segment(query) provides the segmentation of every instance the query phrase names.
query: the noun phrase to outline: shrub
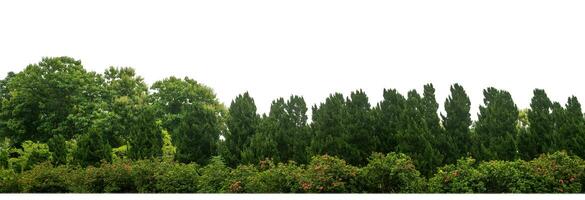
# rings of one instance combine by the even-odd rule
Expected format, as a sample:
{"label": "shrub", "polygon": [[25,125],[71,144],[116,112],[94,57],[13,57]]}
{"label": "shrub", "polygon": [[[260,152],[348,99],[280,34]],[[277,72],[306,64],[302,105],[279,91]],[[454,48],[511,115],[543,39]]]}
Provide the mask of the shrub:
{"label": "shrub", "polygon": [[163,162],[162,165],[164,167],[162,171],[163,173],[157,176],[156,189],[157,192],[168,193],[194,193],[198,191],[198,187],[197,186],[199,175],[197,171],[198,167],[196,164],[189,164],[170,162]]}
{"label": "shrub", "polygon": [[19,189],[17,179],[17,174],[11,169],[0,169],[0,193],[15,193],[19,192]]}
{"label": "shrub", "polygon": [[128,193],[137,192],[132,179],[132,165],[127,161],[122,162],[112,163],[103,163],[98,167],[90,166],[80,171],[75,179],[75,181],[78,185],[75,192],[92,193]]}
{"label": "shrub", "polygon": [[46,161],[51,160],[51,154],[49,148],[47,144],[29,141],[22,142],[22,149],[12,149],[12,152],[18,154],[18,157],[9,159],[10,164],[16,171],[20,172],[31,169],[35,165]]}
{"label": "shrub", "polygon": [[70,186],[71,184],[68,179],[70,173],[70,169],[65,166],[54,167],[48,162],[47,162],[37,165],[30,170],[24,172],[19,176],[18,183],[22,192],[29,193],[62,193],[71,192]]}
{"label": "shrub", "polygon": [[326,155],[321,156],[314,156],[307,167],[305,174],[300,177],[300,181],[301,191],[314,193],[318,192],[331,193],[344,193],[351,192],[353,189],[349,183],[357,176],[357,168],[346,164],[344,160],[334,157]]}
{"label": "shrub", "polygon": [[584,188],[585,178],[585,162],[580,158],[576,156],[570,156],[565,152],[556,152],[552,154],[545,154],[534,160],[530,161],[531,172],[533,181],[531,190],[522,192],[555,193],[559,192],[562,193],[568,193],[585,192]]}
{"label": "shrub", "polygon": [[390,153],[385,156],[379,153],[375,153],[370,157],[368,165],[359,170],[357,183],[359,187],[359,192],[382,193],[402,193],[423,192],[425,189],[425,179],[421,177],[420,172],[416,170],[412,159],[406,155],[401,153]]}
{"label": "shrub", "polygon": [[249,183],[251,178],[255,176],[259,171],[252,165],[239,165],[238,167],[230,172],[221,190],[231,193],[248,193],[255,192],[254,189],[256,188],[247,187],[248,183]]}
{"label": "shrub", "polygon": [[486,176],[478,170],[473,167],[475,160],[471,158],[459,159],[455,165],[452,164],[441,167],[433,177],[429,179],[428,183],[430,192],[439,193],[463,193],[484,192],[486,191],[485,184],[481,180]]}
{"label": "shrub", "polygon": [[301,176],[304,175],[304,170],[293,162],[287,164],[279,163],[278,165],[274,165],[271,161],[261,161],[260,166],[261,170],[248,180],[246,187],[247,187],[249,191],[259,193],[286,193],[301,192],[301,186],[299,181]]}
{"label": "shrub", "polygon": [[211,193],[226,192],[222,190],[224,183],[227,179],[230,172],[230,169],[226,165],[221,157],[217,156],[211,159],[208,165],[202,168],[199,172],[201,176],[199,178],[197,182],[198,184],[199,192],[206,193]]}
{"label": "shrub", "polygon": [[494,161],[484,162],[479,165],[477,170],[483,175],[480,180],[485,187],[485,191],[481,192],[492,193],[520,193],[530,191],[530,188],[534,185],[530,176],[530,166],[524,161],[519,160],[515,161]]}

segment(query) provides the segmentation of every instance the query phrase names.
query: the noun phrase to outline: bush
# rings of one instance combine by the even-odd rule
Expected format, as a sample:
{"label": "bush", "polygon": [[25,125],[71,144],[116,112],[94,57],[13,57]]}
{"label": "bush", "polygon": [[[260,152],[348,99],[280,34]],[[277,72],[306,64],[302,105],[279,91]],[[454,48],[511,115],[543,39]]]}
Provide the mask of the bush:
{"label": "bush", "polygon": [[212,158],[208,165],[204,167],[199,171],[200,175],[198,182],[197,180],[197,185],[199,189],[199,192],[206,193],[213,193],[226,192],[223,190],[224,183],[227,179],[230,172],[230,169],[226,165],[221,157],[217,156]]}
{"label": "bush", "polygon": [[576,156],[570,156],[565,152],[554,152],[556,153],[542,155],[537,159],[530,161],[531,173],[533,182],[531,190],[522,192],[554,193],[570,193],[585,192],[584,188],[585,178],[585,162],[580,158]]}
{"label": "bush", "polygon": [[186,164],[173,162],[169,162],[157,160],[142,160],[134,163],[133,165],[132,176],[138,192],[177,193],[194,193],[198,191],[197,182],[199,176],[197,172],[197,164]]}
{"label": "bush", "polygon": [[478,170],[473,167],[475,160],[471,158],[459,159],[455,165],[452,164],[441,167],[433,177],[429,179],[428,183],[429,185],[429,191],[435,193],[462,193],[485,192],[485,184],[481,180],[486,176]]}
{"label": "bush", "polygon": [[375,153],[370,157],[368,165],[360,169],[358,175],[358,182],[359,192],[382,193],[404,193],[423,192],[426,188],[425,183],[425,179],[421,177],[420,172],[416,170],[412,159],[406,155],[401,153],[390,153],[385,156],[379,153]]}
{"label": "bush", "polygon": [[84,169],[80,169],[75,180],[77,187],[74,192],[91,193],[130,193],[137,192],[132,179],[132,165],[127,161],[122,162],[112,163],[103,163],[98,167],[90,166]]}
{"label": "bush", "polygon": [[326,193],[345,193],[350,192],[355,189],[349,184],[357,175],[357,168],[346,164],[344,160],[334,157],[326,155],[322,156],[314,156],[307,167],[306,172],[300,178],[301,191],[313,193],[321,192]]}
{"label": "bush", "polygon": [[48,162],[47,162],[34,166],[31,170],[24,172],[19,176],[18,183],[22,192],[29,193],[64,193],[71,192],[71,182],[68,180],[71,170],[65,166],[54,167]]}
{"label": "bush", "polygon": [[31,169],[35,165],[46,161],[51,160],[51,153],[47,144],[29,141],[22,142],[22,149],[12,149],[12,153],[13,152],[19,155],[18,157],[9,159],[10,164],[16,171],[20,172]]}
{"label": "bush", "polygon": [[259,171],[252,165],[239,165],[238,167],[230,172],[221,190],[231,193],[246,193],[257,192],[251,187],[247,187],[249,182],[251,181],[250,179],[256,175]]}
{"label": "bush", "polygon": [[17,179],[17,174],[11,169],[0,169],[0,193],[15,193],[19,192],[19,189]]}
{"label": "bush", "polygon": [[259,193],[288,193],[301,192],[300,177],[304,175],[304,170],[293,162],[287,164],[279,163],[278,165],[274,165],[271,161],[261,161],[260,166],[261,171],[257,173],[249,179],[246,185],[249,191]]}

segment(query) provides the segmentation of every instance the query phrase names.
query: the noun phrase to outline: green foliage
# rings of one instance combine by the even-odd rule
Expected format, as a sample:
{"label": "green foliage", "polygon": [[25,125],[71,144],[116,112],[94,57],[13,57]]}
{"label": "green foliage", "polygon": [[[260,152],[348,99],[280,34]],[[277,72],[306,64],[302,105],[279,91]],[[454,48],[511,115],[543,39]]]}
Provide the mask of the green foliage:
{"label": "green foliage", "polygon": [[17,153],[18,157],[9,159],[9,163],[16,171],[20,172],[31,169],[35,165],[47,161],[51,160],[51,153],[47,144],[29,141],[22,142],[22,149],[13,149],[12,152]]}
{"label": "green foliage", "polygon": [[181,162],[187,163],[191,162],[206,163],[211,156],[217,154],[220,134],[225,131],[224,120],[226,111],[223,105],[219,103],[212,90],[206,86],[198,83],[194,80],[187,78],[183,80],[174,77],[170,77],[163,80],[155,82],[152,87],[155,92],[150,97],[157,111],[157,115],[162,121],[162,127],[171,132],[173,143],[176,147],[175,159]]}
{"label": "green foliage", "polygon": [[16,193],[20,191],[17,180],[18,180],[18,177],[14,170],[10,169],[0,169],[0,193]]}
{"label": "green foliage", "polygon": [[543,153],[552,152],[559,149],[557,145],[558,139],[554,133],[554,123],[552,119],[552,103],[543,89],[534,89],[534,95],[531,101],[530,108],[527,113],[528,120],[530,125],[528,131],[520,135],[521,137],[518,145],[524,159],[531,159]]}
{"label": "green foliage", "polygon": [[241,162],[241,153],[247,144],[249,146],[250,139],[257,131],[259,124],[259,117],[256,111],[256,106],[252,97],[246,92],[242,95],[238,95],[232,102],[229,108],[229,115],[226,121],[229,133],[225,135],[225,142],[227,146],[227,154],[223,155],[228,165],[234,167]]}
{"label": "green foliage", "polygon": [[345,157],[350,152],[349,145],[344,137],[348,135],[346,125],[346,123],[348,116],[347,110],[345,104],[345,100],[342,94],[337,93],[332,95],[331,95],[326,99],[325,103],[321,103],[319,107],[315,106],[314,105],[312,114],[313,122],[311,126],[313,133],[313,137],[310,146],[310,152],[314,155],[321,155],[328,154],[326,155]]}
{"label": "green foliage", "polygon": [[346,101],[347,111],[348,113],[346,127],[348,135],[344,136],[349,146],[349,150],[344,158],[349,164],[361,166],[366,164],[368,156],[377,150],[378,143],[373,124],[374,120],[367,95],[361,90],[350,93],[350,97]]}
{"label": "green foliage", "polygon": [[78,121],[79,118],[87,118],[87,114],[92,112],[84,112],[82,108],[87,107],[100,99],[103,94],[103,79],[95,73],[85,71],[80,61],[67,57],[56,57],[54,58],[43,58],[41,62],[27,66],[24,70],[10,77],[3,90],[7,90],[10,95],[4,96],[0,117],[15,143],[19,144],[26,140],[45,142],[54,135],[60,134],[70,139],[74,133],[82,133],[88,128]]}
{"label": "green foliage", "polygon": [[312,193],[347,193],[355,190],[356,185],[351,185],[357,174],[357,168],[353,166],[347,165],[345,161],[338,158],[326,155],[322,156],[314,156],[311,160],[304,174],[300,178],[301,191]]}
{"label": "green foliage", "polygon": [[260,171],[255,175],[248,179],[246,183],[246,190],[251,192],[262,193],[285,193],[302,192],[302,189],[300,183],[301,178],[304,174],[304,169],[293,162],[285,164],[283,163],[274,164],[271,160],[260,161]]}
{"label": "green foliage", "polygon": [[130,162],[122,161],[123,162],[109,163],[101,163],[98,167],[90,166],[82,170],[79,170],[74,180],[76,182],[74,190],[77,192],[88,193],[130,193],[137,192],[132,177],[132,166]]}
{"label": "green foliage", "polygon": [[70,175],[70,169],[64,166],[57,167],[53,167],[50,163],[46,162],[36,166],[30,170],[22,173],[19,177],[18,182],[21,192],[30,193],[63,193],[72,192],[70,188],[71,184],[68,178]]}
{"label": "green foliage", "polygon": [[377,134],[378,134],[376,138],[381,142],[377,149],[378,152],[388,153],[394,151],[397,145],[397,136],[401,126],[403,117],[402,116],[406,104],[406,100],[397,90],[393,89],[384,89],[383,94],[383,99],[374,109],[374,116],[376,120],[375,129]]}
{"label": "green foliage", "polygon": [[476,126],[476,130],[478,137],[479,146],[477,147],[478,151],[474,155],[480,160],[512,160],[517,157],[517,153],[515,140],[517,133],[516,125],[518,120],[518,110],[512,99],[511,95],[507,91],[499,90],[490,87],[484,91],[484,105],[480,106],[480,112],[478,116],[478,120]]}
{"label": "green foliage", "polygon": [[565,108],[562,112],[561,117],[558,121],[557,127],[558,137],[563,138],[561,142],[563,149],[565,149],[571,154],[576,155],[580,157],[585,157],[585,119],[582,111],[581,106],[578,100],[574,95],[568,99]]}
{"label": "green foliage", "polygon": [[164,161],[173,161],[176,153],[176,148],[172,143],[172,139],[170,134],[165,130],[164,130],[161,132],[163,144],[162,149],[162,157]]}
{"label": "green foliage", "polygon": [[225,182],[229,176],[230,170],[226,165],[221,157],[214,157],[210,160],[209,164],[199,170],[200,176],[197,183],[197,187],[200,188],[198,192],[207,193],[211,193],[226,192],[222,189],[224,189]]}
{"label": "green foliage", "polygon": [[397,142],[396,150],[401,153],[408,155],[413,158],[415,164],[424,176],[428,176],[432,174],[436,167],[440,166],[442,162],[442,157],[439,151],[433,147],[431,141],[435,138],[433,138],[421,112],[423,110],[420,96],[414,89],[408,93],[408,97],[405,108],[402,114],[402,124],[396,136]]}
{"label": "green foliage", "polygon": [[52,163],[55,165],[67,164],[67,151],[66,142],[65,138],[61,135],[54,135],[48,142],[48,146],[51,153],[52,159]]}
{"label": "green foliage", "polygon": [[77,147],[73,155],[74,163],[83,166],[98,166],[103,161],[111,162],[112,158],[112,150],[111,146],[107,143],[106,139],[101,135],[103,134],[94,128],[92,128],[88,134],[85,134],[80,137],[77,143]]}
{"label": "green foliage", "polygon": [[137,191],[141,193],[149,192],[168,193],[194,193],[198,191],[197,186],[198,175],[197,170],[198,168],[196,164],[187,164],[155,160],[143,160],[132,163],[132,175]]}
{"label": "green foliage", "polygon": [[466,156],[471,152],[471,144],[472,144],[469,127],[470,127],[472,123],[470,115],[470,100],[463,87],[458,84],[453,84],[450,89],[451,94],[446,100],[444,104],[446,115],[441,115],[443,127],[444,127],[446,136],[446,142],[448,142],[448,148],[445,152],[445,163],[451,164],[456,162],[456,159]]}
{"label": "green foliage", "polygon": [[433,177],[429,179],[429,192],[438,193],[471,193],[476,192],[480,193],[486,191],[485,184],[479,180],[484,176],[478,169],[474,168],[475,160],[471,158],[467,158],[465,159],[461,159],[457,161],[457,164],[450,164],[443,167],[439,168],[437,172]]}
{"label": "green foliage", "polygon": [[260,120],[260,125],[257,132],[253,135],[248,146],[245,146],[241,153],[242,163],[248,164],[257,163],[262,160],[269,158],[279,160],[279,156],[277,146],[278,145],[275,138],[275,133],[271,131],[273,129],[274,125],[273,121],[268,118],[268,117],[264,115]]}
{"label": "green foliage", "polygon": [[359,170],[357,178],[360,188],[359,192],[382,193],[408,193],[425,192],[425,180],[415,168],[413,161],[409,157],[404,154],[392,152],[386,155],[376,153],[371,156],[367,165]]}

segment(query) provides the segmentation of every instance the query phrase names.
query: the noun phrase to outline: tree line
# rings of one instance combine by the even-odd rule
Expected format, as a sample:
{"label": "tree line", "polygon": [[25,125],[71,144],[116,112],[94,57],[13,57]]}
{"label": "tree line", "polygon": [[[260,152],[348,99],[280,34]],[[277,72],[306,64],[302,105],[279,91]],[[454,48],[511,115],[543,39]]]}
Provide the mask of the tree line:
{"label": "tree line", "polygon": [[157,158],[185,163],[207,164],[213,156],[220,156],[228,166],[234,168],[240,165],[253,164],[269,159],[275,162],[307,164],[313,156],[328,155],[340,158],[355,166],[365,166],[373,152],[385,153],[396,152],[409,156],[418,170],[427,177],[437,173],[438,167],[455,163],[462,157],[472,157],[480,161],[499,160],[535,159],[540,154],[561,151],[581,157],[585,157],[585,120],[579,101],[575,96],[569,97],[565,104],[551,101],[544,90],[535,88],[529,109],[518,109],[511,96],[507,91],[491,87],[483,90],[484,100],[479,109],[477,122],[471,120],[469,98],[463,86],[454,83],[450,88],[450,94],[444,102],[445,114],[438,114],[439,104],[435,97],[435,89],[432,84],[425,84],[421,95],[414,89],[404,95],[393,89],[384,89],[382,101],[371,106],[368,97],[361,89],[351,92],[348,96],[338,93],[331,94],[321,104],[312,106],[312,118],[309,124],[307,112],[309,108],[302,96],[294,95],[273,100],[268,114],[259,115],[253,98],[248,92],[237,96],[228,107],[221,104],[211,88],[190,78],[169,77],[156,82],[149,87],[134,69],[126,67],[111,67],[101,74],[85,70],[80,61],[67,57],[45,58],[17,73],[9,73],[0,83],[0,137],[4,138],[0,150],[0,167],[24,171],[39,163],[49,160],[55,165],[99,166],[103,162],[127,159],[138,160]]}

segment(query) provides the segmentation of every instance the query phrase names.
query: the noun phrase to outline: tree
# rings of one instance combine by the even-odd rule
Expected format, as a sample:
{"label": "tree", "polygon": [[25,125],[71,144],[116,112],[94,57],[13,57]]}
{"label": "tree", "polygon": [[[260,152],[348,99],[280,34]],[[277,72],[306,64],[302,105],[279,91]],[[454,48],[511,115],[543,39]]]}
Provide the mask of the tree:
{"label": "tree", "polygon": [[259,123],[259,117],[256,111],[256,106],[253,99],[247,91],[242,95],[238,95],[232,102],[229,108],[229,114],[226,121],[229,132],[225,137],[225,142],[227,146],[228,154],[223,156],[229,166],[234,167],[241,163],[241,153],[246,145],[248,145],[252,136],[256,133]]}
{"label": "tree", "polygon": [[342,94],[336,93],[331,95],[326,99],[325,103],[321,103],[319,107],[315,106],[313,108],[313,114],[312,116],[313,122],[311,126],[313,133],[313,137],[310,146],[310,151],[312,155],[325,155],[338,156],[346,159],[349,149],[349,145],[343,137],[347,135],[346,123],[348,116],[347,110],[345,106],[345,100]]}
{"label": "tree", "polygon": [[269,159],[274,160],[280,160],[277,141],[276,140],[275,132],[273,132],[275,126],[274,121],[264,114],[259,121],[259,126],[256,133],[250,138],[249,144],[245,146],[241,153],[241,164],[258,164],[260,161]]}
{"label": "tree", "polygon": [[292,95],[286,102],[283,98],[279,98],[272,102],[271,108],[267,119],[267,123],[271,124],[268,131],[274,133],[274,141],[277,143],[278,157],[280,161],[285,162],[292,160],[301,163],[307,163],[308,161],[307,153],[306,149],[309,144],[309,131],[307,121],[308,118],[306,114],[307,110],[306,104],[303,98],[295,95]]}
{"label": "tree", "polygon": [[421,98],[419,94],[414,89],[408,93],[408,98],[406,101],[401,120],[403,124],[400,128],[396,136],[397,142],[396,151],[406,154],[412,157],[417,168],[420,169],[421,173],[427,176],[431,175],[434,171],[436,167],[440,165],[442,161],[442,157],[439,151],[432,146],[431,139],[432,139],[430,131],[423,116]]}
{"label": "tree", "polygon": [[522,154],[526,154],[523,158],[528,159],[536,158],[539,155],[543,153],[551,152],[557,149],[556,144],[556,140],[554,136],[554,127],[551,110],[552,103],[543,89],[536,89],[533,91],[534,95],[531,101],[530,108],[527,113],[528,120],[530,125],[527,132],[519,143],[519,148]]}
{"label": "tree", "polygon": [[348,116],[347,121],[347,134],[346,139],[350,146],[349,156],[346,161],[353,165],[363,165],[367,164],[368,158],[371,154],[377,150],[377,140],[373,124],[374,120],[367,95],[362,90],[358,90],[351,93],[349,98],[346,100]]}
{"label": "tree", "polygon": [[578,100],[575,96],[570,96],[568,100],[562,113],[562,118],[555,120],[559,122],[557,133],[558,131],[558,137],[561,138],[561,143],[564,149],[565,149],[570,153],[576,155],[580,157],[585,157],[585,121],[581,107],[581,106]]}
{"label": "tree", "polygon": [[224,116],[227,111],[223,105],[219,103],[213,91],[208,87],[188,78],[180,79],[174,77],[170,77],[163,80],[155,82],[151,88],[156,91],[151,95],[151,100],[157,111],[157,117],[162,120],[162,126],[171,133],[173,143],[177,149],[175,157],[178,161],[187,163],[189,162],[206,163],[212,156],[217,154],[219,140],[219,136],[225,131],[224,120]]}
{"label": "tree", "polygon": [[52,161],[53,164],[58,165],[66,164],[67,162],[67,151],[66,142],[65,138],[61,135],[54,135],[48,142],[48,147],[51,153]]}
{"label": "tree", "polygon": [[98,75],[92,72],[86,72],[80,61],[67,57],[57,57],[53,58],[43,58],[41,62],[27,66],[24,70],[11,77],[4,87],[11,93],[2,103],[2,112],[1,117],[6,124],[7,130],[17,145],[25,140],[32,140],[45,142],[54,135],[60,134],[67,138],[71,138],[74,134],[85,132],[90,125],[81,123],[77,121],[79,117],[85,117],[93,111],[84,111],[83,108],[91,108],[90,104],[101,99],[103,95],[102,87],[103,79]]}
{"label": "tree", "polygon": [[377,149],[378,152],[386,153],[393,152],[397,146],[396,136],[400,127],[401,127],[403,110],[405,109],[405,104],[406,100],[397,90],[393,89],[384,89],[383,94],[383,99],[373,110],[374,115],[375,119],[375,132],[380,143]]}
{"label": "tree", "polygon": [[439,105],[436,101],[435,94],[435,90],[432,84],[428,83],[430,84],[424,85],[424,90],[422,99],[421,104],[421,112],[425,121],[430,134],[429,140],[433,148],[440,152],[440,159],[442,163],[445,157],[441,155],[446,155],[449,151],[450,141],[444,131],[443,127],[441,127],[441,123],[438,115],[438,111]]}
{"label": "tree", "polygon": [[97,120],[95,124],[89,129],[88,133],[84,134],[80,136],[77,142],[77,148],[75,153],[74,151],[74,163],[75,163],[84,167],[89,166],[99,166],[102,161],[111,162],[112,160],[112,149],[106,138],[103,135],[103,133],[100,128],[105,126],[102,124],[108,123],[106,113],[101,113],[100,116],[101,119]]}
{"label": "tree", "polygon": [[491,87],[484,90],[484,105],[480,106],[480,112],[478,116],[478,120],[476,126],[476,131],[478,135],[479,143],[478,151],[475,156],[480,160],[512,160],[516,158],[517,154],[515,140],[517,133],[516,125],[518,120],[518,110],[512,99],[511,95],[507,91],[499,90]]}
{"label": "tree", "polygon": [[455,163],[457,159],[466,156],[471,150],[471,146],[470,127],[472,123],[470,115],[470,100],[463,87],[459,84],[455,84],[450,87],[451,94],[444,103],[444,107],[446,114],[445,116],[441,115],[443,122],[443,126],[445,130],[446,137],[449,144],[449,149],[446,154],[445,159],[445,163]]}

